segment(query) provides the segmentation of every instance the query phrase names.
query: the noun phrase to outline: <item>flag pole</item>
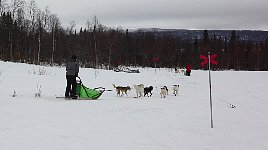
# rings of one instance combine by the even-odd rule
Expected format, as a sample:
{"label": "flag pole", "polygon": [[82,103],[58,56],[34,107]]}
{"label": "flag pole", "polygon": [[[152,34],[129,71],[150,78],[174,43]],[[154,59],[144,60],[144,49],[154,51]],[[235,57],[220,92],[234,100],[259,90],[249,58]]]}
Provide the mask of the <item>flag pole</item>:
{"label": "flag pole", "polygon": [[154,61],[155,69],[155,76],[156,74],[156,60]]}
{"label": "flag pole", "polygon": [[210,52],[208,52],[208,57],[209,63],[208,61],[209,71],[209,81],[210,95],[210,106],[211,120],[211,128],[213,128],[213,123],[212,108],[212,102],[211,87],[211,71],[210,73],[211,68],[210,65],[211,67],[210,62],[211,64],[210,60],[211,62],[210,56]]}

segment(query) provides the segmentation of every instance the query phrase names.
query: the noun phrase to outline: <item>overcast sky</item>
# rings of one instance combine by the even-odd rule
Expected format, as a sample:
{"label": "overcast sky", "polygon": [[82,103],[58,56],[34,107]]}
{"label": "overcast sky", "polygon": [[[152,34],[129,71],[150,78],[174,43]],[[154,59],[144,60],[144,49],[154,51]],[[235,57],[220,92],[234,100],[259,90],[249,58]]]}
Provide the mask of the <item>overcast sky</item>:
{"label": "overcast sky", "polygon": [[35,0],[39,8],[43,9],[47,6],[50,8],[51,12],[57,14],[61,21],[64,27],[68,26],[71,21],[76,21],[76,28],[82,27],[86,26],[86,22],[89,18],[91,20],[96,15],[100,22],[102,24],[109,27],[118,27],[120,26],[125,29],[129,28],[162,28],[185,29],[228,29],[241,30],[245,29],[262,30],[268,30],[268,0]]}

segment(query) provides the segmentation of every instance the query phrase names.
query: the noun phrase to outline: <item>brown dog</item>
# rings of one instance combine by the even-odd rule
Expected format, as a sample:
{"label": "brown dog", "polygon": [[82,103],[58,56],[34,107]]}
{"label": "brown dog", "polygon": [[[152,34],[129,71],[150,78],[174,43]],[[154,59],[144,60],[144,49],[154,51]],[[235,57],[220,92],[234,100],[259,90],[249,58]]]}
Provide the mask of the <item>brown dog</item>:
{"label": "brown dog", "polygon": [[[115,86],[113,83],[113,85],[116,90],[117,96],[122,96],[124,95],[124,92],[127,96],[127,91],[130,91],[131,89],[129,86],[125,87],[119,86]],[[121,95],[120,94],[121,92]]]}

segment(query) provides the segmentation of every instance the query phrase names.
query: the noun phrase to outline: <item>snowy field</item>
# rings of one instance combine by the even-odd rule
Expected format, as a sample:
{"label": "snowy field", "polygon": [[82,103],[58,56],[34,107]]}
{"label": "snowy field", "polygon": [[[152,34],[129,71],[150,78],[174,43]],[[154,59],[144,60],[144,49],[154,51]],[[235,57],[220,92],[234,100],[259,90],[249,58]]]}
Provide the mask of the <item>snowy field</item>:
{"label": "snowy field", "polygon": [[[208,71],[194,70],[192,76],[188,77],[168,69],[158,69],[148,68],[141,69],[139,74],[90,69],[82,68],[79,74],[84,84],[89,87],[104,87],[114,91],[104,93],[98,100],[70,100],[58,99],[54,97],[64,95],[66,83],[65,78],[65,68],[55,67],[47,67],[5,62],[0,62],[0,150],[7,150],[268,150],[268,72],[226,71],[212,71],[212,93],[214,129],[210,125],[210,113]],[[141,83],[147,86],[153,85],[154,89],[152,97],[133,98],[137,95],[133,88],[127,96],[117,97],[112,84],[124,86],[132,86]],[[163,84],[169,88],[169,95],[165,98],[160,98],[160,88]],[[172,84],[180,84],[179,96],[172,95]],[[41,97],[34,97],[39,88],[41,92]],[[230,108],[232,104],[237,108]]]}

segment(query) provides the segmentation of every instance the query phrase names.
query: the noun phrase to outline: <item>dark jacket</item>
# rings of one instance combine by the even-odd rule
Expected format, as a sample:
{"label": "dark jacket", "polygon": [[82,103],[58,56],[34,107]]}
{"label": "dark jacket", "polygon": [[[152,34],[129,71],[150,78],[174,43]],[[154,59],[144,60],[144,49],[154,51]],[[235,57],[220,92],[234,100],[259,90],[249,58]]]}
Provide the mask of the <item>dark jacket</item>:
{"label": "dark jacket", "polygon": [[66,75],[78,76],[79,70],[79,62],[75,60],[72,60],[66,64]]}

